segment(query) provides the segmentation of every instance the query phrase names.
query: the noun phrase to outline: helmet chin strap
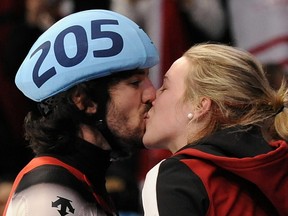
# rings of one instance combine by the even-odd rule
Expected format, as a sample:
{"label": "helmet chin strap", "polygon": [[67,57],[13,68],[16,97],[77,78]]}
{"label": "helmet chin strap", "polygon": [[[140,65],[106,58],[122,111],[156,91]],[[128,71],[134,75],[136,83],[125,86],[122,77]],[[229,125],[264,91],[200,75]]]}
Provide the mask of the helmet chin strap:
{"label": "helmet chin strap", "polygon": [[112,150],[111,155],[111,161],[116,161],[125,159],[130,157],[132,153],[133,152],[128,149],[123,148],[120,142],[111,131],[108,127],[106,121],[105,121],[101,119],[97,122],[96,126],[103,136],[107,141],[111,147]]}

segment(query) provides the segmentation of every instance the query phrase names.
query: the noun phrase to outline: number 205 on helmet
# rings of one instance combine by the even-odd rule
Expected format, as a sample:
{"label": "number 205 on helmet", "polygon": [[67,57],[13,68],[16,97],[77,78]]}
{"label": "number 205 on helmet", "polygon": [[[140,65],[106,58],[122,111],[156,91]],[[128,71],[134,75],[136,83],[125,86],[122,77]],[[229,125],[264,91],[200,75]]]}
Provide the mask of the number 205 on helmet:
{"label": "number 205 on helmet", "polygon": [[88,10],[86,11],[78,12],[65,17],[54,24],[36,40],[20,67],[16,75],[15,82],[17,87],[29,98],[35,101],[39,102],[68,89],[79,83],[127,70],[149,68],[155,65],[159,62],[159,55],[152,41],[142,29],[135,23],[129,19],[115,12],[106,10]]}

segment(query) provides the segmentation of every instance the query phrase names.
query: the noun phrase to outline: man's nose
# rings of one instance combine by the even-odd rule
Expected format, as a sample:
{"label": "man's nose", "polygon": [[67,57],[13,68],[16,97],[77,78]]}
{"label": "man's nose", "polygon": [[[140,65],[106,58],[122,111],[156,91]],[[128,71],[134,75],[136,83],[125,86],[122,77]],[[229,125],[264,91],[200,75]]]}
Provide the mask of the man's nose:
{"label": "man's nose", "polygon": [[146,81],[145,85],[144,89],[145,88],[143,92],[142,99],[143,103],[151,103],[155,100],[156,96],[156,90],[151,81],[152,80],[147,79],[147,83]]}

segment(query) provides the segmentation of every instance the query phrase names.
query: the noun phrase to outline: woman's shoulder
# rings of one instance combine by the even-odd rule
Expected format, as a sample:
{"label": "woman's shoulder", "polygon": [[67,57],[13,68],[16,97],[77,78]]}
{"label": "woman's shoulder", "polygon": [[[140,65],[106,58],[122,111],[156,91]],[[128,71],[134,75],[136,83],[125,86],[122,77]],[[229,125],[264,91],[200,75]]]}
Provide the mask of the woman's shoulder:
{"label": "woman's shoulder", "polygon": [[[165,215],[187,215],[191,213],[197,215],[204,215],[209,205],[209,199],[205,188],[200,178],[184,163],[178,157],[170,157],[160,162],[149,171],[146,177],[142,193],[145,212],[149,212],[156,203],[157,209]],[[175,205],[183,207],[175,209]],[[194,206],[190,204],[194,202]]]}
{"label": "woman's shoulder", "polygon": [[[186,164],[181,161],[181,157],[175,157],[173,156],[168,158],[161,161],[152,168],[147,174],[146,179],[148,178],[152,178],[156,179],[157,177],[157,181],[163,181],[167,182],[168,180],[166,179],[169,179],[175,182],[184,181],[188,179],[193,179],[197,181],[199,181],[199,179],[195,174]],[[179,178],[179,176],[180,175],[183,177]]]}

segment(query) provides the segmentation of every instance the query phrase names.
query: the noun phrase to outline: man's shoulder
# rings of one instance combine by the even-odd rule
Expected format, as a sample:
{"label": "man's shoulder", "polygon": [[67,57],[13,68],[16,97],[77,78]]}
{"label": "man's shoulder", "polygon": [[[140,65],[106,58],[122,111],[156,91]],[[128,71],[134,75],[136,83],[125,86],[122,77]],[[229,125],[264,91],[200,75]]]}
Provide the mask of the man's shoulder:
{"label": "man's shoulder", "polygon": [[[78,194],[87,200],[95,200],[91,194],[88,190],[86,184],[76,178],[70,171],[63,167],[55,165],[49,165],[45,164],[37,167],[25,174],[19,183],[17,188],[15,192],[19,193],[25,190],[30,189],[37,185],[42,185],[41,187],[42,191],[45,191],[47,185],[51,185],[46,189],[51,190],[58,187],[66,188],[66,190],[77,191]],[[38,193],[37,189],[35,192]]]}
{"label": "man's shoulder", "polygon": [[[98,211],[103,211],[99,209],[98,205],[92,202],[87,202],[83,197],[79,195],[78,191],[68,187],[55,183],[39,183],[35,184],[17,193],[15,193],[9,206],[8,210],[7,215],[27,215],[31,216],[42,215],[64,215],[68,214],[83,215],[98,215]],[[103,212],[102,215],[106,215]],[[90,214],[85,214],[88,212]]]}

